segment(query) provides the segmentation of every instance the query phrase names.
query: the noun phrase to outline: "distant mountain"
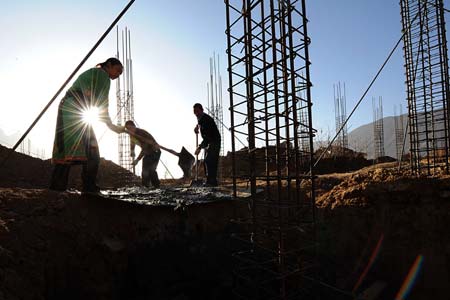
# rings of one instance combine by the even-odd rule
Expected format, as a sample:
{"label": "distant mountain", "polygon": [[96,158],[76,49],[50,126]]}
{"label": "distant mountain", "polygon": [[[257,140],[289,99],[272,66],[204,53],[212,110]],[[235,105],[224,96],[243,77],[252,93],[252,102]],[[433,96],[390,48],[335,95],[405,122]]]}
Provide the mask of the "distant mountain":
{"label": "distant mountain", "polygon": [[[367,159],[374,159],[374,137],[373,122],[368,124],[363,125],[351,131],[348,135],[349,148],[359,152],[367,153]],[[391,116],[383,118],[384,134],[384,139],[385,155],[391,157],[396,158],[396,150],[395,127],[395,118],[397,118],[400,125],[400,116],[394,117]],[[404,153],[409,153],[409,136],[407,136],[406,139],[405,149]],[[406,113],[403,117],[403,134],[406,128],[407,122],[407,116]]]}
{"label": "distant mountain", "polygon": [[21,135],[17,132],[11,135],[6,135],[6,134],[0,127],[0,144],[6,146],[11,147],[19,140],[20,136]]}

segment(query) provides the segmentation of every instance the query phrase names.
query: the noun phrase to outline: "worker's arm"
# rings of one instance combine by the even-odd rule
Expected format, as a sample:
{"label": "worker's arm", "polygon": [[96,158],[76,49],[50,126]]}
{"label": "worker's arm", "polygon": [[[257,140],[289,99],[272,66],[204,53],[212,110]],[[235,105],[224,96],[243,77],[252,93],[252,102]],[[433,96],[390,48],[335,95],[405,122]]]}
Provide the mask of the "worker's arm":
{"label": "worker's arm", "polygon": [[144,154],[144,152],[142,149],[140,153],[138,156],[133,162],[133,164],[132,162],[133,166],[137,165],[139,161],[143,158]]}
{"label": "worker's arm", "polygon": [[105,123],[108,128],[113,131],[119,134],[125,132],[125,130],[124,126],[118,126],[113,124],[109,115],[108,108],[108,106],[107,105],[103,105],[99,107],[99,120],[104,123]]}
{"label": "worker's arm", "polygon": [[195,155],[198,155],[201,151],[201,149],[204,149],[208,147],[209,143],[209,140],[206,135],[203,139],[203,140],[198,146],[198,147],[195,152]]}
{"label": "worker's arm", "polygon": [[202,131],[202,135],[203,139],[199,146],[200,150],[201,149],[207,148],[210,143],[210,135],[212,126],[214,126],[213,120],[207,116],[204,116],[201,121],[203,122],[203,123],[201,127]]}
{"label": "worker's arm", "polygon": [[130,139],[130,156],[134,158],[135,156],[135,145],[136,145],[133,139]]}

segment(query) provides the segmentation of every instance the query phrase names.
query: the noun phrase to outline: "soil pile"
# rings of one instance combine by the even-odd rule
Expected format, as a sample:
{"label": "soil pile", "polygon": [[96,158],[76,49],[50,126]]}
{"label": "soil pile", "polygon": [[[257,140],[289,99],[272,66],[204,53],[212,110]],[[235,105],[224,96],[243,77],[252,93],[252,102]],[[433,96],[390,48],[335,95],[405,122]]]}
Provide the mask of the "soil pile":
{"label": "soil pile", "polygon": [[[8,160],[0,170],[0,187],[44,188],[49,186],[53,166],[51,164],[50,160],[43,160],[20,153],[15,152],[10,155]],[[99,186],[103,187],[114,188],[122,187],[126,184],[131,184],[135,182],[139,182],[139,178],[128,171],[122,168],[111,161],[101,158],[97,180]],[[69,188],[81,189],[81,166],[72,166],[69,183]],[[0,162],[12,150],[0,145]]]}
{"label": "soil pile", "polygon": [[432,290],[434,299],[448,299],[450,276],[450,236],[447,231],[450,226],[450,181],[448,176],[440,176],[432,178],[415,177],[407,171],[398,172],[396,168],[371,168],[345,177],[338,185],[318,196],[317,200],[319,216],[319,229],[318,237],[320,257],[328,282],[348,291],[354,290],[357,282],[362,282],[356,290],[361,291],[377,284],[383,287],[380,296],[373,299],[383,299],[394,298],[404,282],[415,260],[419,257],[423,257],[423,263],[417,274],[417,280],[411,283],[413,289],[407,299],[428,299]]}

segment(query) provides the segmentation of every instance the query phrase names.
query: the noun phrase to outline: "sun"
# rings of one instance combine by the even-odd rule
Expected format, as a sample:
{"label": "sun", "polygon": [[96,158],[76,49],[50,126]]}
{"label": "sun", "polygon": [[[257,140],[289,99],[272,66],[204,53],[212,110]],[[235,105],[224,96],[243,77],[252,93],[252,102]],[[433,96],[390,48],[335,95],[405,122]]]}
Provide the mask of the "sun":
{"label": "sun", "polygon": [[98,122],[99,120],[99,109],[96,107],[91,107],[83,111],[83,122],[87,124],[92,125]]}

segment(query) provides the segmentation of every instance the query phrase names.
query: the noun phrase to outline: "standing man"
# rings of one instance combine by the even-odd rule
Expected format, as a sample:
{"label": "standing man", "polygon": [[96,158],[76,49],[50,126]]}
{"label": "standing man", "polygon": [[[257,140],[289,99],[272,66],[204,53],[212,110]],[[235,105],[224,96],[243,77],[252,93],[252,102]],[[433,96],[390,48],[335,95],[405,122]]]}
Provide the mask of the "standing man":
{"label": "standing man", "polygon": [[161,154],[160,146],[156,141],[151,134],[144,130],[136,127],[133,121],[130,120],[125,123],[126,132],[130,135],[130,145],[131,155],[134,159],[135,155],[135,145],[137,144],[141,149],[141,151],[137,158],[133,162],[134,167],[141,159],[143,159],[142,168],[142,184],[147,187],[150,187],[150,181],[154,188],[160,188],[160,181],[158,175],[156,171],[159,161]]}
{"label": "standing man", "polygon": [[221,137],[218,129],[212,117],[204,113],[202,105],[200,103],[196,103],[193,107],[194,113],[198,119],[198,123],[194,130],[196,134],[201,133],[203,140],[198,147],[195,152],[196,156],[200,153],[201,149],[204,149],[206,154],[204,162],[206,166],[207,180],[205,186],[218,186],[217,175],[218,163],[221,144]]}

